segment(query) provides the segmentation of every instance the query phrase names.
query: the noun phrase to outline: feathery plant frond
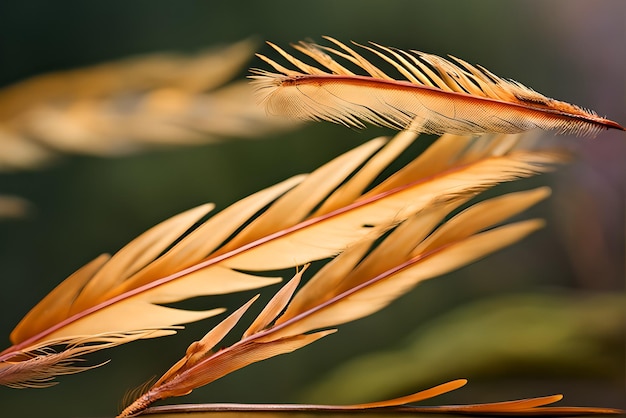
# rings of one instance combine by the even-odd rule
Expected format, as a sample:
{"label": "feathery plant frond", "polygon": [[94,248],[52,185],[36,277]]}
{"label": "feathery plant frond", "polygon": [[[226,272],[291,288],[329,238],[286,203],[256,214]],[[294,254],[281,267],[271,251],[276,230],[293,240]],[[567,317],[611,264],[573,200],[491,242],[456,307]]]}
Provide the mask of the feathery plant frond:
{"label": "feathery plant frond", "polygon": [[[379,235],[371,234],[349,247],[327,264],[293,296],[305,270],[300,272],[278,292],[244,333],[240,341],[216,352],[212,350],[234,326],[255,299],[247,303],[187,349],[186,355],[169,370],[141,397],[120,415],[129,416],[143,409],[156,400],[188,394],[194,389],[250,364],[303,347],[335,331],[332,327],[364,317],[377,312],[424,280],[455,270],[519,240],[542,226],[544,222],[537,220],[523,221],[501,226],[497,224],[523,211],[549,195],[549,188],[540,189],[510,194],[475,204],[445,222],[446,217],[460,205],[466,202],[469,196],[440,200],[410,216],[396,226],[379,245],[372,248]],[[388,403],[361,405],[365,408],[392,405]],[[398,404],[417,401],[407,399]],[[442,392],[434,391],[432,397]]]}
{"label": "feathery plant frond", "polygon": [[255,104],[252,86],[243,80],[230,82],[253,56],[255,41],[245,40],[226,46],[216,47],[191,55],[161,53],[123,59],[83,68],[39,75],[0,89],[0,171],[35,168],[63,153],[87,154],[104,156],[126,154],[152,147],[189,145],[213,142],[227,138],[253,138],[272,132],[294,128],[296,121],[279,118],[268,118],[264,111]]}
{"label": "feathery plant frond", "polygon": [[[535,204],[549,195],[549,189],[545,187],[529,191],[512,193],[475,204],[443,223],[444,218],[465,200],[441,202],[412,216],[395,228],[382,243],[372,249],[374,237],[365,238],[338,255],[296,292],[304,270],[300,272],[275,295],[243,334],[242,339],[231,346],[215,351],[217,345],[237,323],[256,298],[251,300],[215,327],[200,340],[189,345],[184,357],[173,366],[149,389],[121,413],[120,417],[132,416],[144,410],[153,402],[175,396],[183,396],[200,387],[250,364],[303,347],[336,331],[332,327],[375,313],[421,282],[463,266],[515,242],[542,226],[543,222],[538,220],[522,221],[502,226],[494,226]],[[562,399],[562,395],[549,396],[496,403],[398,409],[393,412],[468,413],[533,415],[614,414],[621,411],[607,408],[569,407],[545,407]],[[329,411],[366,410],[397,407],[437,396],[465,385],[466,379],[458,379],[409,396],[378,402],[344,406],[314,405],[277,406],[275,409]],[[250,406],[219,404],[215,405],[196,405],[192,408],[178,407],[151,408],[155,412],[241,411]],[[274,405],[265,405],[258,409],[274,410]]]}
{"label": "feathery plant frond", "polygon": [[567,157],[559,151],[532,149],[532,143],[521,138],[496,136],[476,139],[445,134],[418,158],[370,190],[366,190],[377,177],[416,137],[413,132],[400,132],[391,142],[378,138],[340,156],[308,175],[297,176],[246,198],[201,223],[212,205],[204,205],[171,218],[138,237],[113,256],[103,255],[80,269],[55,289],[27,314],[10,335],[14,345],[0,354],[0,361],[7,361],[17,352],[55,340],[109,333],[123,334],[151,330],[144,337],[149,338],[172,333],[173,326],[213,316],[223,310],[189,311],[161,306],[195,296],[220,294],[261,287],[277,282],[279,278],[258,277],[253,272],[289,268],[336,255],[364,239],[379,236],[390,228],[435,204],[467,200],[479,192],[497,184],[549,170],[552,164]]}
{"label": "feathery plant frond", "polygon": [[[268,43],[297,70],[290,69],[263,55],[257,55],[278,73],[260,69],[253,70],[253,78],[270,114],[281,114],[300,119],[325,120],[349,126],[361,127],[366,123],[435,134],[450,133],[461,134],[514,133],[536,128],[581,135],[595,135],[598,131],[610,128],[624,130],[619,124],[580,107],[546,97],[515,81],[500,78],[482,67],[473,65],[452,56],[450,61],[437,56],[416,51],[405,51],[372,43],[368,46],[354,44],[377,59],[381,59],[399,74],[393,76],[379,68],[354,49],[330,37],[325,37],[334,47],[301,42],[292,47],[313,60],[316,65],[309,65],[273,44]],[[363,74],[357,74],[344,65],[357,67]]]}

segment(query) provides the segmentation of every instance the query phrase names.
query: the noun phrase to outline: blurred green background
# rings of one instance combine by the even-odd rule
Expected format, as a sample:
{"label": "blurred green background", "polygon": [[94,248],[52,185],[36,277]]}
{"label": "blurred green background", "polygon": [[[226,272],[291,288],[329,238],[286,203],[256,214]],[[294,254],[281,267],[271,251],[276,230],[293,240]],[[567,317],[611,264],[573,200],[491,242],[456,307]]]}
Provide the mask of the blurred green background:
{"label": "blurred green background", "polygon": [[[559,138],[580,150],[578,160],[552,174],[507,186],[511,190],[549,183],[554,189],[553,197],[526,215],[546,217],[550,226],[526,240],[473,265],[424,284],[382,312],[341,328],[339,333],[291,355],[278,357],[240,371],[177,401],[184,402],[346,402],[400,395],[454,378],[470,378],[469,387],[445,399],[449,402],[480,402],[564,392],[567,404],[626,407],[624,255],[626,176],[626,142],[623,132],[602,132],[596,140],[567,137]],[[484,66],[500,76],[515,79],[549,96],[588,107],[621,123],[626,123],[626,4],[623,0],[345,1],[288,2],[284,1],[135,1],[95,2],[4,1],[0,5],[0,85],[6,85],[40,73],[73,68],[148,52],[168,51],[191,52],[210,46],[256,36],[260,51],[272,54],[262,41],[269,40],[283,46],[302,39],[321,41],[321,35],[456,56]],[[0,221],[1,334],[6,336],[28,310],[66,276],[102,252],[114,252],[145,229],[181,211],[211,200],[220,209],[251,193],[298,173],[308,172],[337,155],[388,130],[372,128],[360,131],[327,124],[310,124],[302,129],[257,140],[233,140],[195,147],[173,148],[117,158],[69,156],[47,168],[0,174],[0,193],[19,195],[29,200],[35,208],[26,219]],[[191,325],[174,337],[136,343],[90,357],[90,361],[113,359],[109,365],[86,373],[60,378],[61,384],[49,389],[20,390],[0,388],[0,410],[3,416],[113,416],[126,392],[165,370],[182,355],[188,344],[205,333],[218,319]],[[240,294],[200,301],[199,306],[237,307],[251,295]],[[369,379],[350,380],[351,369],[336,368],[356,360]],[[384,371],[397,367],[403,358],[410,373],[383,379]],[[334,387],[321,385],[334,369]],[[403,354],[379,357],[381,349]],[[417,343],[416,353],[405,355]],[[262,66],[256,58],[250,65]]]}

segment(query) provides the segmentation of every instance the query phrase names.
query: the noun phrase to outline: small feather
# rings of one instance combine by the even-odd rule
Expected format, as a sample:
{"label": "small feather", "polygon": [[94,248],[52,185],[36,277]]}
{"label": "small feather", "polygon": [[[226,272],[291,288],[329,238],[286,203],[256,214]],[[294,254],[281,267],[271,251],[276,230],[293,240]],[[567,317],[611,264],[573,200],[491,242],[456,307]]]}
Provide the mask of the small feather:
{"label": "small feather", "polygon": [[[514,133],[536,128],[580,135],[595,135],[598,131],[609,128],[626,130],[619,124],[580,107],[546,97],[517,82],[503,79],[480,67],[476,67],[452,56],[453,62],[437,56],[416,51],[403,51],[386,47],[373,43],[369,46],[356,45],[392,66],[402,77],[396,78],[389,75],[351,48],[333,38],[325,37],[340,49],[302,42],[294,47],[328,70],[306,64],[274,45],[270,44],[280,55],[296,67],[296,71],[288,69],[267,57],[259,56],[278,73],[255,69],[251,76],[269,113],[300,119],[325,120],[349,126],[363,127],[365,123],[434,134],[452,133],[461,135],[489,133]],[[353,74],[330,56],[349,61],[368,75]]]}

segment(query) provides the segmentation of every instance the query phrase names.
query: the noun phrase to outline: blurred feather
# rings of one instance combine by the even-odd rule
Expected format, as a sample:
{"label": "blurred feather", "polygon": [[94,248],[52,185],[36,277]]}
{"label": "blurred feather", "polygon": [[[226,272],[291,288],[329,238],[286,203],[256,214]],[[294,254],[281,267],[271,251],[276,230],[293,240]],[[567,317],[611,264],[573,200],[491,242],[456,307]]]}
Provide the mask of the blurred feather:
{"label": "blurred feather", "polygon": [[[392,76],[373,64],[355,50],[332,38],[325,37],[339,49],[303,42],[293,46],[296,50],[314,60],[317,66],[309,65],[270,43],[275,50],[297,70],[290,69],[262,55],[257,55],[275,69],[278,73],[253,69],[253,79],[270,114],[285,115],[300,119],[327,120],[349,126],[361,127],[366,123],[429,133],[479,134],[492,132],[514,133],[538,127],[565,133],[570,132],[581,135],[593,135],[601,130],[611,128],[625,130],[618,124],[580,107],[546,97],[514,81],[501,78],[481,67],[475,67],[462,60],[452,57],[452,62],[437,56],[416,51],[405,51],[386,47],[373,43],[369,46],[355,44],[392,67],[398,76]],[[341,59],[367,75],[358,75],[336,60]]]}
{"label": "blurred feather", "polygon": [[21,218],[25,216],[32,210],[31,203],[21,197],[9,195],[0,195],[0,220],[7,219],[17,218]]}
{"label": "blurred feather", "polygon": [[212,48],[194,55],[156,54],[125,59],[84,68],[40,75],[4,88],[0,92],[0,170],[26,169],[39,166],[60,153],[76,153],[106,156],[131,153],[153,146],[199,144],[234,137],[247,138],[260,136],[274,131],[292,128],[296,122],[276,117],[269,117],[255,103],[252,86],[243,81],[226,84],[234,78],[252,56],[254,43],[249,39],[224,47]]}
{"label": "blurred feather", "polygon": [[[626,325],[626,303],[623,295],[562,293],[548,294],[529,293],[499,296],[467,304],[421,325],[397,347],[356,357],[342,365],[303,392],[301,397],[310,401],[322,400],[335,403],[352,402],[377,396],[390,396],[439,380],[461,375],[477,379],[508,379],[511,390],[515,391],[513,379],[520,377],[526,381],[531,374],[541,380],[551,377],[577,378],[579,390],[570,394],[581,401],[587,380],[594,387],[603,379],[620,383],[624,366],[623,344]],[[621,393],[621,385],[617,384],[617,393]],[[464,355],[458,355],[460,349]]]}

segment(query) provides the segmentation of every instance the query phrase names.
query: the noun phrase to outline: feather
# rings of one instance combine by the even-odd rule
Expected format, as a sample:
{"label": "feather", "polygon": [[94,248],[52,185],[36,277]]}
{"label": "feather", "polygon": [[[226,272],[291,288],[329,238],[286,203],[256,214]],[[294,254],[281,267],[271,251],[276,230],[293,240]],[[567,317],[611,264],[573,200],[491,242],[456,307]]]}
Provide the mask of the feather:
{"label": "feather", "polygon": [[[399,74],[395,78],[373,64],[352,48],[330,37],[325,37],[338,48],[303,42],[292,47],[314,60],[317,66],[308,65],[272,43],[268,43],[297,70],[292,70],[263,55],[257,55],[277,72],[255,69],[251,76],[269,113],[301,119],[330,121],[348,126],[363,127],[365,123],[434,134],[451,133],[459,134],[514,133],[536,128],[580,135],[595,135],[598,131],[610,128],[624,130],[619,124],[580,107],[546,97],[517,82],[501,78],[481,67],[473,66],[453,56],[450,61],[437,56],[416,51],[402,51],[373,43],[369,46],[354,44],[392,67]],[[366,74],[356,74],[336,61],[342,59]]]}
{"label": "feather", "polygon": [[242,80],[230,82],[253,55],[255,41],[245,40],[227,46],[210,48],[193,55],[160,53],[123,59],[82,68],[39,75],[0,89],[0,171],[35,168],[63,153],[87,154],[105,156],[127,154],[165,145],[191,145],[217,141],[231,137],[251,138],[272,132],[291,129],[298,123],[282,118],[269,117],[254,101],[254,91],[248,83]]}
{"label": "feather", "polygon": [[[110,333],[130,333],[152,330],[145,336],[154,337],[171,333],[173,326],[199,320],[217,314],[222,310],[189,311],[161,305],[197,296],[227,293],[269,285],[281,279],[256,276],[254,272],[288,268],[335,256],[366,237],[377,237],[388,229],[440,201],[461,202],[496,184],[550,170],[551,164],[565,159],[564,153],[528,148],[524,140],[506,140],[509,148],[489,147],[484,144],[503,141],[498,136],[480,140],[465,137],[445,136],[431,147],[430,156],[448,155],[445,163],[421,156],[418,164],[410,164],[370,191],[364,190],[417,136],[404,131],[391,141],[378,138],[340,156],[308,175],[297,176],[243,199],[205,221],[205,215],[214,206],[204,205],[175,216],[141,235],[112,256],[104,255],[87,264],[62,283],[28,313],[11,334],[13,346],[0,353],[0,362],[5,361],[15,353],[52,340]],[[266,318],[250,330],[268,324]],[[269,318],[277,313],[276,309],[268,312]],[[437,172],[425,167],[437,165]]]}
{"label": "feather", "polygon": [[[446,227],[447,223],[437,228],[454,209],[469,198],[463,197],[453,200],[440,200],[403,219],[378,247],[367,254],[365,250],[372,246],[379,236],[372,234],[355,243],[332,260],[292,297],[304,271],[299,273],[279,291],[244,334],[240,341],[215,353],[196,349],[201,343],[193,343],[183,358],[143,395],[122,412],[121,416],[129,416],[144,409],[155,400],[184,395],[231,372],[252,363],[305,346],[335,331],[332,327],[364,317],[378,311],[422,281],[448,272],[466,265],[519,240],[543,225],[542,221],[532,220],[494,227],[498,223],[526,209],[549,195],[547,187],[513,194],[479,203],[450,219],[451,226]],[[394,401],[360,405],[363,409],[401,404],[440,393],[439,389],[419,395]],[[499,207],[491,216],[487,209],[495,206]],[[249,303],[240,309],[247,309]]]}

